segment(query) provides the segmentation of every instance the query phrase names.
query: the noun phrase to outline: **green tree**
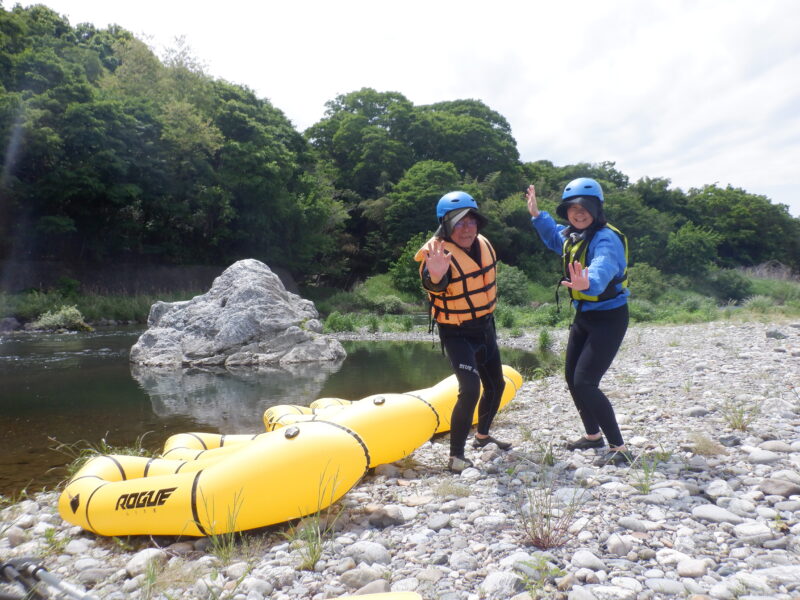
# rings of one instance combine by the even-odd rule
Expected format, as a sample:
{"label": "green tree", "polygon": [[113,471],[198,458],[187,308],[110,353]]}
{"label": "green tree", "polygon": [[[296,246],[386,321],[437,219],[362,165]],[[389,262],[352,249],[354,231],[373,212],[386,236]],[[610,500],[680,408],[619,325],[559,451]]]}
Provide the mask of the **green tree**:
{"label": "green tree", "polygon": [[664,248],[667,243],[669,236],[675,229],[676,218],[672,215],[658,211],[645,205],[639,195],[630,190],[618,191],[612,190],[605,194],[604,211],[610,223],[616,226],[627,236],[629,245],[629,263],[634,263],[640,261],[645,262],[663,270],[668,270],[665,261]]}
{"label": "green tree", "polygon": [[740,265],[751,266],[774,260],[791,266],[796,270],[800,269],[800,219],[792,219],[787,206],[773,204],[765,196],[750,194],[743,189],[730,187],[720,188],[714,184],[702,188],[690,190],[688,196],[688,211],[693,223],[713,230],[721,236],[718,251],[722,266],[732,267]]}
{"label": "green tree", "polygon": [[138,98],[157,104],[162,102],[166,93],[165,86],[166,70],[150,49],[141,41],[130,36],[121,35],[112,43],[114,60],[107,59],[115,68],[109,71],[99,83],[100,87],[114,97]]}
{"label": "green tree", "polygon": [[415,111],[415,118],[410,135],[416,160],[434,160],[453,163],[461,177],[484,181],[492,173],[500,173],[497,192],[501,196],[520,190],[524,179],[515,140],[512,135],[510,126],[504,117],[478,100],[456,100],[418,107]]}
{"label": "green tree", "polygon": [[720,236],[711,230],[691,223],[686,223],[676,232],[670,233],[666,247],[666,253],[667,261],[664,270],[668,272],[695,276],[705,274],[711,267],[717,251],[717,247],[720,242]]}
{"label": "green tree", "polygon": [[628,189],[640,196],[644,205],[664,213],[675,215],[685,215],[686,209],[686,195],[679,189],[668,189],[671,183],[670,179],[664,178],[654,178],[644,177],[639,180]]}
{"label": "green tree", "polygon": [[410,168],[387,196],[387,204],[382,225],[388,245],[387,256],[393,259],[397,257],[404,241],[420,231],[425,231],[436,225],[436,206],[440,198],[446,193],[455,189],[461,189],[458,174],[453,164],[434,161],[422,161]]}
{"label": "green tree", "polygon": [[330,161],[334,175],[334,183],[338,188],[352,190],[362,198],[373,198],[385,191],[387,181],[396,181],[414,161],[407,139],[413,104],[398,92],[378,92],[370,88],[363,88],[358,91],[340,95],[327,103],[325,117],[320,121],[306,130],[305,135],[323,159]]}
{"label": "green tree", "polygon": [[519,306],[527,304],[530,300],[529,289],[530,282],[528,278],[522,270],[511,265],[508,265],[500,261],[497,266],[497,285],[498,301],[502,303],[506,303]]}
{"label": "green tree", "polygon": [[419,263],[414,260],[414,256],[427,240],[433,235],[433,231],[427,231],[418,233],[412,236],[404,246],[398,257],[389,267],[389,274],[395,287],[400,291],[412,294],[417,294],[421,296],[424,294],[421,284],[419,270]]}

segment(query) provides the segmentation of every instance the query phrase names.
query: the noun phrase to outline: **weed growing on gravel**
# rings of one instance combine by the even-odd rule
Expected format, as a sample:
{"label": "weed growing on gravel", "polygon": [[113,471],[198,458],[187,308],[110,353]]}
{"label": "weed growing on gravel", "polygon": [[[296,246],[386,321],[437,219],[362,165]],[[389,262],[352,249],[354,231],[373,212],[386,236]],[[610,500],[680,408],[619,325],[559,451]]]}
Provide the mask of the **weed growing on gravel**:
{"label": "weed growing on gravel", "polygon": [[142,595],[145,600],[151,600],[153,597],[160,570],[160,566],[156,560],[150,560],[145,567],[144,578],[142,585]]}
{"label": "weed growing on gravel", "polygon": [[760,407],[755,404],[748,404],[744,401],[733,399],[728,399],[723,404],[720,410],[724,419],[728,426],[735,430],[747,431],[752,423],[760,413]]}
{"label": "weed growing on gravel", "polygon": [[[301,561],[297,568],[301,570],[313,570],[316,564],[322,556],[325,544],[332,536],[335,530],[335,526],[343,511],[343,507],[332,505],[336,488],[337,474],[326,480],[324,472],[319,481],[317,508],[315,512],[305,517],[287,531],[284,535],[299,552]],[[329,492],[331,497],[326,498]]]}
{"label": "weed growing on gravel", "polygon": [[107,442],[105,438],[101,438],[99,443],[94,444],[85,440],[81,440],[71,443],[63,443],[52,437],[47,437],[54,445],[50,449],[64,455],[71,460],[66,466],[67,480],[80,470],[87,461],[97,456],[118,454],[123,455],[143,456],[151,457],[157,454],[144,447],[144,439],[151,432],[145,432],[136,438],[135,442],[130,446],[115,446]]}
{"label": "weed growing on gravel", "polygon": [[713,456],[723,454],[727,452],[724,446],[718,442],[699,432],[692,432],[689,437],[693,445],[693,452],[698,455],[705,456]]}
{"label": "weed growing on gravel", "polygon": [[412,455],[408,455],[398,460],[395,464],[402,469],[417,469],[420,465],[419,461],[417,461]]}
{"label": "weed growing on gravel", "polygon": [[659,445],[659,449],[638,455],[628,471],[636,481],[634,487],[642,493],[647,495],[651,491],[659,465],[668,461],[672,456],[672,452]]}
{"label": "weed growing on gravel", "polygon": [[548,440],[544,441],[540,440],[537,444],[537,451],[540,455],[540,461],[543,466],[552,467],[555,463],[555,456],[553,449],[552,441]]}
{"label": "weed growing on gravel", "polygon": [[534,560],[521,563],[535,573],[533,574],[525,573],[522,578],[527,592],[533,599],[546,598],[551,596],[552,591],[546,589],[547,584],[551,583],[558,577],[563,577],[566,573],[565,571],[548,563],[547,558],[543,556],[537,556]]}
{"label": "weed growing on gravel", "polygon": [[142,587],[144,598],[155,598],[176,599],[178,595],[174,596],[167,592],[182,589],[192,588],[202,576],[201,569],[193,563],[180,559],[173,559],[161,566],[155,560],[148,563],[145,573],[145,583]]}
{"label": "weed growing on gravel", "polygon": [[325,542],[332,537],[336,522],[340,516],[342,511],[341,507],[335,508],[331,507],[304,518],[286,532],[286,537],[292,541],[292,545],[297,549],[301,557],[301,561],[297,568],[301,570],[313,570],[316,564],[323,555]]}
{"label": "weed growing on gravel", "polygon": [[58,531],[54,528],[51,527],[44,530],[45,553],[49,555],[58,555],[62,554],[68,542],[66,538],[58,536]]}
{"label": "weed growing on gravel", "polygon": [[434,489],[435,494],[442,497],[467,497],[470,495],[470,491],[468,487],[449,480],[445,480]]}
{"label": "weed growing on gravel", "polygon": [[794,412],[800,412],[800,387],[793,386],[792,384],[788,384],[787,386],[791,395],[793,396],[794,400]]}
{"label": "weed growing on gravel", "polygon": [[547,329],[543,329],[539,331],[538,342],[538,352],[543,353],[551,351],[552,346],[553,342],[552,337],[550,333]]}
{"label": "weed growing on gravel", "polygon": [[520,427],[520,436],[523,442],[528,442],[533,440],[533,431],[529,426],[522,424]]}
{"label": "weed growing on gravel", "polygon": [[577,489],[567,501],[560,499],[556,494],[556,480],[551,471],[544,463],[541,467],[539,480],[525,489],[520,500],[519,512],[521,529],[528,543],[540,549],[548,549],[563,546],[574,534],[569,530],[575,521],[583,501],[583,492]]}
{"label": "weed growing on gravel", "polygon": [[633,385],[637,381],[636,377],[629,373],[614,374],[615,379],[621,384],[628,386]]}
{"label": "weed growing on gravel", "polygon": [[201,494],[201,499],[205,514],[209,532],[210,552],[218,558],[224,564],[229,564],[233,559],[236,553],[236,542],[239,535],[237,531],[237,518],[243,504],[243,493],[241,489],[233,496],[233,506],[227,507],[227,515],[224,524],[218,524],[215,519],[215,499],[211,497],[211,506],[209,511],[208,498]]}
{"label": "weed growing on gravel", "polygon": [[636,481],[633,485],[641,494],[649,494],[652,488],[657,468],[661,461],[654,454],[640,454],[635,460],[628,472]]}

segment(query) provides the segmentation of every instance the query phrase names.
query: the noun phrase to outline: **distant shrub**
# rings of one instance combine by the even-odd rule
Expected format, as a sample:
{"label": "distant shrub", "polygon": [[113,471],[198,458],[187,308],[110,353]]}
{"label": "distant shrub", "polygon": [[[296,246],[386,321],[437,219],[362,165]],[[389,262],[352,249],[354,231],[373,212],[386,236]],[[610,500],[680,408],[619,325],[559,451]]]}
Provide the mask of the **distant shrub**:
{"label": "distant shrub", "polygon": [[695,275],[703,273],[712,265],[715,258],[717,248],[723,237],[709,228],[696,225],[691,222],[687,222],[678,231],[669,233],[665,251],[667,261],[665,265],[672,272]]}
{"label": "distant shrub", "polygon": [[765,295],[771,297],[777,304],[788,304],[800,301],[800,283],[788,280],[774,280],[758,279],[753,282],[753,295]]}
{"label": "distant shrub", "polygon": [[775,280],[798,281],[798,279],[792,271],[792,268],[777,261],[772,260],[765,263],[751,267],[747,267],[742,269],[746,274],[754,278]]}
{"label": "distant shrub", "polygon": [[376,315],[373,314],[368,316],[367,321],[367,327],[369,332],[374,333],[378,332],[380,329],[380,321]]}
{"label": "distant shrub", "polygon": [[541,329],[539,335],[537,348],[540,353],[546,352],[551,350],[553,342],[551,335],[547,329]]}
{"label": "distant shrub", "polygon": [[632,298],[629,303],[630,319],[634,322],[650,322],[656,320],[657,310],[653,303],[645,299]]}
{"label": "distant shrub", "polygon": [[638,263],[628,269],[629,285],[632,296],[638,299],[644,299],[652,302],[658,301],[665,291],[667,287],[667,282],[664,274],[657,268],[646,263]]}
{"label": "distant shrub", "polygon": [[743,303],[744,308],[757,313],[767,313],[775,306],[775,302],[767,296],[757,295],[746,299]]}
{"label": "distant shrub", "polygon": [[571,316],[571,310],[567,304],[560,309],[554,304],[545,304],[533,310],[529,317],[532,325],[537,326],[556,326],[560,321],[569,319]]}
{"label": "distant shrub", "polygon": [[359,291],[352,292],[346,291],[339,291],[324,299],[315,302],[317,309],[323,314],[327,313],[331,314],[334,312],[345,313],[356,312],[360,310],[368,310],[372,308],[371,302],[366,299]]}
{"label": "distant shrub", "polygon": [[731,300],[738,302],[752,295],[753,291],[753,286],[750,280],[743,274],[735,270],[726,269],[713,272],[709,280],[712,292],[716,298],[724,302]]}
{"label": "distant shrub", "polygon": [[47,311],[30,324],[30,328],[42,330],[58,330],[62,329],[78,331],[90,331],[91,329],[85,322],[83,316],[78,309],[74,305],[68,306],[63,305],[53,311]]}
{"label": "distant shrub", "polygon": [[497,281],[498,297],[501,302],[507,303],[513,305],[522,305],[527,304],[530,300],[529,287],[530,281],[524,271],[514,266],[506,264],[502,262],[498,262],[497,269]]}
{"label": "distant shrub", "polygon": [[419,272],[419,264],[414,259],[415,254],[430,237],[433,234],[429,232],[422,232],[413,236],[406,244],[397,260],[389,266],[389,274],[395,287],[402,292],[413,294],[422,294],[422,290]]}
{"label": "distant shrub", "polygon": [[515,326],[516,322],[516,317],[513,311],[501,305],[497,307],[494,314],[495,314],[496,321],[499,326],[505,328],[511,328]]}
{"label": "distant shrub", "polygon": [[399,297],[392,295],[388,295],[373,301],[375,310],[381,314],[402,314],[404,310],[404,303]]}
{"label": "distant shrub", "polygon": [[335,310],[325,319],[324,328],[323,328],[325,332],[350,332],[355,330],[355,325],[353,317],[350,315],[344,315]]}

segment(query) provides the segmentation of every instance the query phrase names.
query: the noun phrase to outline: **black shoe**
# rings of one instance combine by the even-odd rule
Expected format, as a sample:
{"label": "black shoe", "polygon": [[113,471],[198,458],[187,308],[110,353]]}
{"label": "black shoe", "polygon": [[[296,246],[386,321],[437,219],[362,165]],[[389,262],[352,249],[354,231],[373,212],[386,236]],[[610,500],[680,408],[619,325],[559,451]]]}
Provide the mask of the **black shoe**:
{"label": "black shoe", "polygon": [[629,466],[634,462],[635,458],[631,452],[627,450],[610,450],[594,462],[595,466],[601,467],[606,465],[623,466]]}
{"label": "black shoe", "polygon": [[460,474],[464,470],[475,465],[470,460],[463,457],[459,457],[451,456],[448,463],[448,470],[453,473]]}
{"label": "black shoe", "polygon": [[565,447],[569,450],[579,450],[605,447],[605,442],[602,436],[595,440],[591,440],[585,437],[567,443]]}
{"label": "black shoe", "polygon": [[481,438],[475,437],[473,440],[473,448],[479,449],[484,447],[491,443],[493,443],[501,450],[505,451],[509,450],[513,445],[509,442],[504,442],[497,439],[491,436],[485,438]]}

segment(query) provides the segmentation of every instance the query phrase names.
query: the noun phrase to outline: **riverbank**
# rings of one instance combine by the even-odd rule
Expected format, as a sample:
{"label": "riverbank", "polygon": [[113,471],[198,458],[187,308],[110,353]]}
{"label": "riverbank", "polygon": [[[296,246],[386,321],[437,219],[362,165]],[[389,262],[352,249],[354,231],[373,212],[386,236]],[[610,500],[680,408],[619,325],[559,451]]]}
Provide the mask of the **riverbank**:
{"label": "riverbank", "polygon": [[[39,494],[0,511],[0,557],[41,556],[41,564],[62,579],[85,587],[101,598],[234,598],[238,600],[323,600],[348,593],[415,590],[426,600],[523,599],[542,591],[545,597],[576,600],[672,598],[797,598],[800,591],[800,321],[771,324],[720,322],[693,325],[632,327],[603,387],[614,403],[627,442],[642,459],[632,468],[594,467],[594,452],[566,452],[563,443],[579,434],[579,422],[560,375],[525,382],[513,403],[499,415],[492,433],[515,444],[511,452],[467,450],[477,466],[455,477],[444,470],[448,451],[446,434],[423,446],[404,462],[379,467],[345,496],[335,531],[313,570],[297,570],[304,559],[303,545],[292,541],[287,525],[249,533],[225,552],[219,540],[134,537],[123,539],[100,538],[63,522],[57,514],[55,493]],[[530,545],[524,530],[544,514],[542,499],[561,504],[562,520],[550,522],[564,533],[564,546],[540,550]],[[538,331],[502,340],[503,345],[532,350],[538,348]],[[364,337],[429,340],[430,334],[375,334]],[[563,348],[564,330],[553,333],[554,350]]]}

